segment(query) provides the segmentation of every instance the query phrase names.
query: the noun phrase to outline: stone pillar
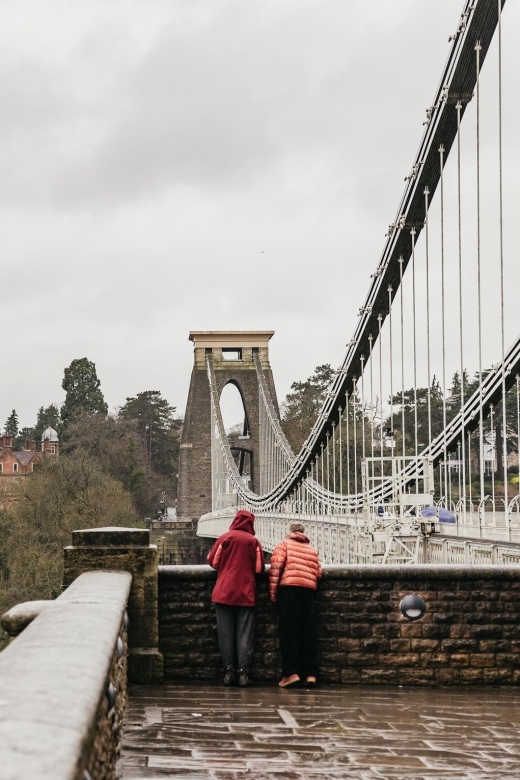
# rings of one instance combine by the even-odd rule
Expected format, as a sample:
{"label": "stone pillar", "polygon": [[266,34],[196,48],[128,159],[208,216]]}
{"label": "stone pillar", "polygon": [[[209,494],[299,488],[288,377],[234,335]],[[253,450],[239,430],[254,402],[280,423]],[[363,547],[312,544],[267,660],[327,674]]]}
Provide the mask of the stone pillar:
{"label": "stone pillar", "polygon": [[162,682],[164,675],[163,655],[158,650],[159,639],[158,628],[158,566],[156,545],[149,545],[149,530],[130,528],[109,527],[73,531],[73,545],[64,549],[64,587],[68,587],[82,572],[97,570],[124,570],[133,575],[127,610],[129,619],[128,640],[128,675],[131,682],[148,684]]}

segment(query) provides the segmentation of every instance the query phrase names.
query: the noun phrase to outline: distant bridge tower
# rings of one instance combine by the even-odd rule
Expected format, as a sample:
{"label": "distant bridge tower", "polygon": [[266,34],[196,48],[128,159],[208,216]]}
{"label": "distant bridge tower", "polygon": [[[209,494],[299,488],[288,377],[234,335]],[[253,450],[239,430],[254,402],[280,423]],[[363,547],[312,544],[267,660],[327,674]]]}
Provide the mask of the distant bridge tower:
{"label": "distant bridge tower", "polygon": [[249,487],[255,492],[260,493],[260,432],[259,409],[260,402],[258,376],[255,366],[256,354],[260,361],[274,408],[279,415],[275,387],[269,360],[268,345],[274,331],[191,331],[189,337],[194,344],[194,362],[182,436],[180,453],[177,515],[183,518],[197,518],[212,510],[211,401],[206,359],[207,355],[211,355],[218,395],[229,382],[236,386],[241,395],[245,412],[243,436],[234,438],[230,445],[241,469],[247,461],[250,482]]}

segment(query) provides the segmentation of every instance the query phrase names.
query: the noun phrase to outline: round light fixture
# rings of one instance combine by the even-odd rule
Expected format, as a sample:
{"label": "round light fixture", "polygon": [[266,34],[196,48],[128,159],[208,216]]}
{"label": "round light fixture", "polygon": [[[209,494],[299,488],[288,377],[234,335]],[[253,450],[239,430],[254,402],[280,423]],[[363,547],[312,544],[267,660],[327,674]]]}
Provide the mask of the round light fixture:
{"label": "round light fixture", "polygon": [[421,597],[416,594],[410,594],[402,599],[400,603],[400,609],[403,616],[412,622],[420,619],[426,614],[426,603]]}

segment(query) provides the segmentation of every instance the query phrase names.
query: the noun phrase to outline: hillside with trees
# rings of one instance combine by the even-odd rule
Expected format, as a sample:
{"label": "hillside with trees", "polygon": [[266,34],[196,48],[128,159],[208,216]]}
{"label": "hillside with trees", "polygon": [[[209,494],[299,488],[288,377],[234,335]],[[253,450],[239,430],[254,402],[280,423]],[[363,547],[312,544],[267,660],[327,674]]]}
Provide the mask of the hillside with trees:
{"label": "hillside with trees", "polygon": [[54,598],[61,590],[63,548],[70,543],[73,529],[106,526],[143,526],[145,517],[152,516],[160,501],[173,506],[176,496],[178,461],[182,420],[176,416],[176,409],[156,390],[144,391],[127,399],[119,410],[109,414],[94,363],[84,357],[73,361],[65,370],[62,386],[67,395],[60,410],[55,404],[39,408],[34,426],[19,429],[18,413],[13,408],[6,421],[3,430],[14,438],[14,449],[22,447],[26,440],[36,440],[38,449],[43,431],[49,426],[57,431],[60,442],[60,458],[45,460],[28,477],[14,481],[7,495],[4,482],[0,479],[0,613],[19,601]]}

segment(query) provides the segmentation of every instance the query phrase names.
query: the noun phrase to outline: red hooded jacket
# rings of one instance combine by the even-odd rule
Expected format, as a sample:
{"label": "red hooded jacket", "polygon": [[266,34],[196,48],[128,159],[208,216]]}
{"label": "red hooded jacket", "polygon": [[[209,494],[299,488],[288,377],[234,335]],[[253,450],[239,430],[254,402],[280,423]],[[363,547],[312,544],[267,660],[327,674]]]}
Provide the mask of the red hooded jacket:
{"label": "red hooded jacket", "polygon": [[236,515],[228,532],[219,537],[213,546],[207,558],[208,564],[218,571],[217,581],[212,594],[212,601],[216,603],[238,606],[256,606],[256,582],[255,575],[264,571],[265,565],[264,557],[261,545],[254,535],[254,515],[246,510],[239,510]]}

